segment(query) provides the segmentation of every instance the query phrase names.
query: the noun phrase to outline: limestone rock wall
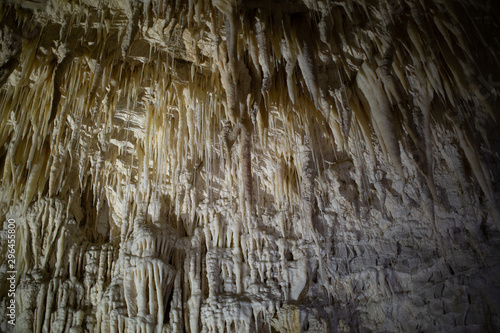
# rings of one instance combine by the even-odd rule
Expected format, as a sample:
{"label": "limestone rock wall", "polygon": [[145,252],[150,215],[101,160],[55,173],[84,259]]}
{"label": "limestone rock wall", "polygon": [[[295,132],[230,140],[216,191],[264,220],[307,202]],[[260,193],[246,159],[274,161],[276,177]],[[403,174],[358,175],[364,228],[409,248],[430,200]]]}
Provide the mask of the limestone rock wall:
{"label": "limestone rock wall", "polygon": [[[0,187],[1,257],[7,258],[8,219],[16,221],[16,327],[10,326],[5,315],[0,317],[0,331],[37,332],[494,332],[500,330],[500,250],[498,92],[500,78],[498,12],[493,2],[405,0],[278,1],[192,0],[60,0],[6,1],[0,3]],[[5,259],[0,269],[0,313],[7,313],[8,268]]]}

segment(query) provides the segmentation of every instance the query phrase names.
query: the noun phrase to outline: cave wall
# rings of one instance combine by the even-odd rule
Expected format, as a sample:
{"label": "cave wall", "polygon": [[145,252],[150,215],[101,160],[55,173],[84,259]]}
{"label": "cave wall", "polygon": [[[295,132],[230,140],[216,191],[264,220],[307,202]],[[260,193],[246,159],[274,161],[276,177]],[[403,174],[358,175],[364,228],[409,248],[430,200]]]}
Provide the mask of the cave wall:
{"label": "cave wall", "polygon": [[[135,1],[101,0],[71,0],[9,1],[0,2],[0,220],[3,224],[1,258],[8,258],[8,220],[16,223],[16,326],[9,325],[6,314],[0,317],[0,331],[45,332],[500,332],[500,249],[498,95],[500,77],[498,11],[493,2],[408,0],[310,1],[155,0]],[[0,268],[0,314],[9,312],[7,259]]]}

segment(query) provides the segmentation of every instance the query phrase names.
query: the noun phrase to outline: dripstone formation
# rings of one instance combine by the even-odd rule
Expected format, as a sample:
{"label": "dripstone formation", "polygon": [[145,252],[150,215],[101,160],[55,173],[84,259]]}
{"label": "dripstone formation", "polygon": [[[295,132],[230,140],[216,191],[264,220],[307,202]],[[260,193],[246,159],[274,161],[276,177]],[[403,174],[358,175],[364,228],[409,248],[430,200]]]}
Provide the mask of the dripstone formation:
{"label": "dripstone formation", "polygon": [[[7,0],[0,2],[0,219],[2,223],[0,255],[0,332],[500,332],[500,97],[500,70],[499,11],[494,1],[454,0],[276,0]],[[8,323],[9,290],[8,241],[10,221],[15,221],[15,284],[16,326]]]}

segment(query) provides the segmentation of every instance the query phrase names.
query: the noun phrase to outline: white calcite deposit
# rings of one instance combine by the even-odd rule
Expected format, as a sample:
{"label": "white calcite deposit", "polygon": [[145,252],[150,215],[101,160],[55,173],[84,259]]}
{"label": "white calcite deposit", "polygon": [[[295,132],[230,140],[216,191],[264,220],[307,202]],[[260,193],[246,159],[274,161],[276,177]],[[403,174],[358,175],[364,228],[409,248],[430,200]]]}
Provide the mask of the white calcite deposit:
{"label": "white calcite deposit", "polygon": [[[493,1],[455,0],[319,0],[142,0],[7,0],[0,2],[0,219],[2,223],[0,257],[0,332],[38,332],[500,332],[500,150],[499,119],[500,43],[498,35],[498,14]],[[8,225],[9,218],[16,223],[16,326],[9,325]]]}

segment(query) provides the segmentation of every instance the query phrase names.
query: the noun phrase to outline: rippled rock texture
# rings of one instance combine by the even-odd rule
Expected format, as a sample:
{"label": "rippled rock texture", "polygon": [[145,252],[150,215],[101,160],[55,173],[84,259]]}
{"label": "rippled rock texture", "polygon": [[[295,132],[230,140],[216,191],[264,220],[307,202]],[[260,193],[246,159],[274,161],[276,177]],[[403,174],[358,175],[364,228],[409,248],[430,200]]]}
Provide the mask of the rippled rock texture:
{"label": "rippled rock texture", "polygon": [[[0,218],[3,223],[1,257],[7,258],[8,220],[16,222],[16,327],[9,325],[7,315],[0,317],[0,331],[43,332],[500,332],[500,141],[498,119],[500,76],[499,12],[494,1],[362,0],[317,1],[307,0],[250,1],[220,0],[58,0],[8,1],[0,3]],[[7,313],[9,281],[6,259],[0,269],[0,313]]]}

